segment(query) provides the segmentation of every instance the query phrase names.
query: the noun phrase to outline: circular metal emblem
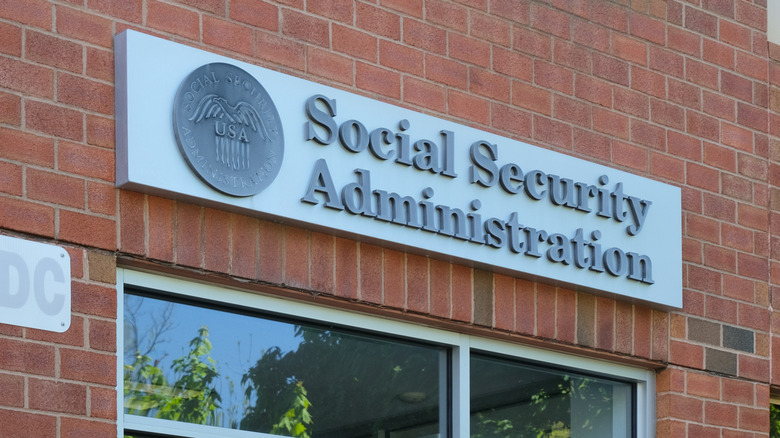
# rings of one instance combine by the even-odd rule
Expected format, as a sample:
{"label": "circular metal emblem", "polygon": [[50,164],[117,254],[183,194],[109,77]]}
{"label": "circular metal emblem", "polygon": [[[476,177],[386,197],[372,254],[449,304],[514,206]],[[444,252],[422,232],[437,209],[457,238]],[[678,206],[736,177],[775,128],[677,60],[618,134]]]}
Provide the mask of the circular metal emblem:
{"label": "circular metal emblem", "polygon": [[212,63],[201,66],[189,74],[180,85],[174,100],[173,113],[174,130],[179,149],[192,170],[211,187],[223,193],[235,196],[252,196],[266,188],[278,174],[283,159],[284,143],[282,127],[278,112],[268,93],[256,79],[241,68],[225,63]]}

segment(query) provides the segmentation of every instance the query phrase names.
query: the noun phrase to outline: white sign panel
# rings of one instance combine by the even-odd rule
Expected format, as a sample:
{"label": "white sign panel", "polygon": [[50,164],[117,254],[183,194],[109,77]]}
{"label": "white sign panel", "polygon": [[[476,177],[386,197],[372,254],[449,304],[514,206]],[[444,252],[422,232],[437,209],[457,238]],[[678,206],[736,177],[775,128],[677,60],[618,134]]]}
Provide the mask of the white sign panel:
{"label": "white sign panel", "polygon": [[56,246],[0,235],[0,323],[26,327],[56,332],[64,332],[70,327],[71,318],[70,257],[64,249]]}
{"label": "white sign panel", "polygon": [[117,186],[180,199],[290,223],[527,278],[669,308],[682,306],[681,197],[679,188],[406,109],[128,30],[116,38]]}

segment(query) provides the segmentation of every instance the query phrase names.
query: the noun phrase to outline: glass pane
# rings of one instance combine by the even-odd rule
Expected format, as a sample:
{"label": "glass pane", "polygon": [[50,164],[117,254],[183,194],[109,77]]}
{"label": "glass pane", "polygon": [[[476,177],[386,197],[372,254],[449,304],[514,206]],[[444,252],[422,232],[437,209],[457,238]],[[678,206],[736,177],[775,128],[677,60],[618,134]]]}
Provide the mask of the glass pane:
{"label": "glass pane", "polygon": [[471,355],[471,438],[591,438],[632,437],[632,388],[630,384],[559,371],[488,356]]}
{"label": "glass pane", "polygon": [[446,428],[440,406],[446,393],[446,349],[317,325],[296,323],[125,294],[124,339],[125,413],[285,436],[332,437],[389,437],[407,438],[444,436]]}
{"label": "glass pane", "polygon": [[780,405],[774,404],[770,404],[770,438],[780,438]]}

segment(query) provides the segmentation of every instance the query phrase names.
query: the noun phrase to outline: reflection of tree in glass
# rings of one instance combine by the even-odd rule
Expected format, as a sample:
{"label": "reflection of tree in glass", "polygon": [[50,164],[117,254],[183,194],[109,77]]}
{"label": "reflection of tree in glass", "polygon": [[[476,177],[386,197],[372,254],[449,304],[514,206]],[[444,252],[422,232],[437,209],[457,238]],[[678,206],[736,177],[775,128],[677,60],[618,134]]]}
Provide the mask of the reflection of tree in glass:
{"label": "reflection of tree in glass", "polygon": [[775,404],[770,404],[770,438],[780,438],[780,407]]}
{"label": "reflection of tree in glass", "polygon": [[216,413],[221,399],[214,386],[218,373],[215,362],[210,356],[212,346],[208,338],[208,328],[204,326],[198,331],[198,335],[190,341],[188,354],[174,360],[172,366],[176,379],[172,385],[157,365],[159,360],[153,364],[150,356],[137,350],[133,364],[124,366],[124,381],[125,409],[130,414],[155,417],[191,423],[213,425],[217,423]]}
{"label": "reflection of tree in glass", "polygon": [[[298,326],[296,332],[301,341],[297,349],[283,354],[278,348],[269,349],[245,375],[242,382],[247,384],[246,397],[254,402],[241,422],[241,430],[269,431],[294,401],[296,388],[304,385],[311,403],[310,411],[314,421],[305,425],[313,437],[338,437],[367,436],[380,430],[390,430],[438,421],[438,352],[397,342],[390,342],[308,327]],[[399,394],[411,392],[425,395],[431,399],[410,410],[410,405],[399,400]]]}

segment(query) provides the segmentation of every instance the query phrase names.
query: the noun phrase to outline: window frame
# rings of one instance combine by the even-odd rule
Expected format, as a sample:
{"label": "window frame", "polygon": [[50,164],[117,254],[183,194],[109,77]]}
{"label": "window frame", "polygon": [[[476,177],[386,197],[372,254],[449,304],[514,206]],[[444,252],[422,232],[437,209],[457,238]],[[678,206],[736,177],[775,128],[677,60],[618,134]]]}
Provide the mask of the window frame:
{"label": "window frame", "polygon": [[205,283],[123,268],[118,268],[117,276],[117,437],[123,437],[126,429],[144,433],[201,438],[221,437],[230,438],[274,438],[276,435],[177,422],[124,414],[123,355],[124,345],[124,295],[125,285],[157,291],[163,294],[185,296],[191,299],[218,302],[299,318],[333,324],[368,332],[438,344],[450,348],[452,361],[450,380],[452,395],[450,437],[468,437],[470,429],[470,352],[473,350],[531,362],[548,363],[576,372],[631,382],[635,385],[635,403],[633,415],[636,423],[636,438],[650,438],[655,436],[655,371],[609,361],[455,332],[404,321],[342,309],[236,289],[227,286]]}

